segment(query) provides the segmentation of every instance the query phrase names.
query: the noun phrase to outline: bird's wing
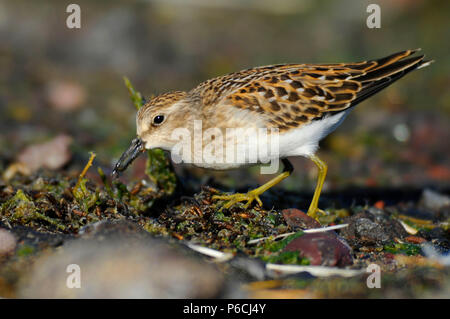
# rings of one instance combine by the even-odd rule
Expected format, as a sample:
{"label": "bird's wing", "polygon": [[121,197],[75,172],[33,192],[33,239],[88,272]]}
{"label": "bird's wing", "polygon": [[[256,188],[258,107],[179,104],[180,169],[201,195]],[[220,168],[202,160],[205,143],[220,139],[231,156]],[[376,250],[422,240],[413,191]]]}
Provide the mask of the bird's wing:
{"label": "bird's wing", "polygon": [[250,69],[209,80],[201,84],[193,90],[196,94],[200,95],[205,106],[213,107],[220,104],[224,104],[260,113],[266,116],[269,126],[276,126],[281,130],[299,126],[321,118],[329,114],[340,112],[352,107],[396,81],[412,70],[428,65],[431,61],[424,61],[424,56],[408,57],[418,50],[406,50],[380,59],[354,63],[324,64],[286,64],[261,67]]}

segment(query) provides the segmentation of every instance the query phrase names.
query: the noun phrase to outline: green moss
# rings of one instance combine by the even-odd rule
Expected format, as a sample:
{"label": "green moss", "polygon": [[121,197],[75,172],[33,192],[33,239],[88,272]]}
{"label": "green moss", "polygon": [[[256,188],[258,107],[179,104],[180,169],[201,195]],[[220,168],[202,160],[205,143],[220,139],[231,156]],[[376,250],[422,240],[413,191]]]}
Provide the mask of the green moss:
{"label": "green moss", "polygon": [[112,198],[114,198],[114,195],[111,186],[106,177],[106,176],[103,171],[101,167],[99,167],[98,166],[97,171],[104,185],[106,191],[108,195]]}
{"label": "green moss", "polygon": [[4,203],[1,207],[1,214],[7,217],[14,222],[26,223],[35,218],[35,214],[37,210],[35,205],[33,201],[20,189],[19,189],[14,196]]}
{"label": "green moss", "polygon": [[35,251],[35,250],[32,246],[26,245],[24,245],[18,249],[16,253],[18,257],[25,257],[30,255],[34,253]]}
{"label": "green moss", "polygon": [[129,195],[129,192],[125,184],[123,184],[120,180],[116,179],[112,181],[116,192],[115,195],[117,196],[113,196],[113,198],[117,198],[117,200],[121,201],[125,195],[126,196]]}
{"label": "green moss", "polygon": [[267,216],[267,219],[274,225],[278,224],[277,223],[277,214],[271,213],[270,212]]}
{"label": "green moss", "polygon": [[282,240],[273,242],[267,241],[256,247],[255,252],[255,256],[260,257],[264,261],[270,263],[292,264],[301,265],[309,265],[309,259],[301,257],[298,251],[283,251],[284,248],[293,240],[305,234],[301,231],[299,231],[289,236],[288,236]]}
{"label": "green moss", "polygon": [[72,188],[72,193],[74,197],[82,208],[87,214],[90,208],[97,204],[99,197],[99,193],[97,189],[94,191],[89,190],[86,186],[86,184],[89,180],[85,176],[88,170],[91,166],[95,157],[95,153],[91,152],[88,162],[85,166],[78,179],[76,185]]}
{"label": "green moss", "polygon": [[221,221],[227,221],[228,219],[224,214],[222,211],[218,211],[214,213],[214,220]]}
{"label": "green moss", "polygon": [[303,231],[299,231],[279,241],[276,241],[272,243],[270,243],[266,246],[267,250],[271,251],[272,252],[276,252],[280,251],[286,247],[291,241],[303,235],[304,234]]}
{"label": "green moss", "polygon": [[189,226],[190,222],[191,221],[186,220],[181,222],[176,226],[176,230],[179,231],[184,231],[187,226]]}
{"label": "green moss", "polygon": [[393,244],[383,246],[384,251],[395,254],[405,254],[409,256],[415,255],[419,255],[421,253],[421,249],[419,245],[407,243],[391,243]]}
{"label": "green moss", "polygon": [[149,178],[161,189],[168,195],[172,194],[175,190],[177,183],[177,178],[175,173],[173,169],[168,155],[162,150],[160,149],[148,150],[148,157],[146,165],[146,173]]}
{"label": "green moss", "polygon": [[291,264],[304,265],[309,265],[310,263],[308,259],[300,257],[300,255],[298,251],[289,251],[285,252],[282,252],[278,254],[272,255],[268,257],[263,258],[263,260],[269,263]]}
{"label": "green moss", "polygon": [[98,198],[99,200],[99,195],[97,190],[93,191],[89,190],[86,186],[86,184],[89,180],[88,179],[83,177],[84,178],[80,178],[76,186],[73,188],[72,193],[77,201],[85,212],[88,212],[90,208],[96,205]]}
{"label": "green moss", "polygon": [[168,229],[164,226],[158,223],[151,219],[148,219],[142,226],[144,230],[145,230],[151,234],[158,235],[162,235],[167,236],[170,234],[169,233]]}
{"label": "green moss", "polygon": [[133,87],[131,83],[127,77],[124,77],[124,81],[126,86],[128,90],[133,103],[135,106],[138,111],[143,105],[144,105],[145,101],[140,92],[136,91]]}
{"label": "green moss", "polygon": [[0,215],[6,217],[9,222],[23,225],[32,226],[36,220],[40,220],[44,221],[61,230],[65,230],[65,226],[57,219],[52,218],[40,212],[38,208],[31,198],[23,192],[23,190],[19,189],[14,196],[5,202],[0,208]]}

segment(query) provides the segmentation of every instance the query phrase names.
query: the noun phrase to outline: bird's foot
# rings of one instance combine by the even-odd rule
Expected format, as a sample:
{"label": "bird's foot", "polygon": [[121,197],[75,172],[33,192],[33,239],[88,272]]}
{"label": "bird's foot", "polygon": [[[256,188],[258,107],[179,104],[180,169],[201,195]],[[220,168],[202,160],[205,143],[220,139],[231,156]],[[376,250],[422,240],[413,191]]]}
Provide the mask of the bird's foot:
{"label": "bird's foot", "polygon": [[261,206],[263,205],[261,200],[260,200],[259,196],[262,192],[259,191],[259,189],[255,189],[245,193],[239,193],[228,195],[215,195],[211,198],[214,200],[227,200],[227,202],[222,207],[227,209],[239,202],[246,201],[248,202],[244,205],[245,209],[249,207],[252,202],[256,200],[260,207]]}
{"label": "bird's foot", "polygon": [[311,209],[311,208],[308,210],[307,215],[319,221],[319,215],[326,216],[328,213],[325,211],[316,207],[315,209]]}

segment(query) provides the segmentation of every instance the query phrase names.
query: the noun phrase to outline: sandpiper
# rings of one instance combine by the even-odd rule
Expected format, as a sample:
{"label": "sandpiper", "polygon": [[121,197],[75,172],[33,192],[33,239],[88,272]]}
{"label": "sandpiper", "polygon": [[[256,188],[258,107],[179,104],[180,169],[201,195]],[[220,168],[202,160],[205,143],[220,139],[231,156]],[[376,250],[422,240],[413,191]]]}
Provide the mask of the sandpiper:
{"label": "sandpiper", "polygon": [[[294,169],[286,157],[295,156],[303,156],[312,160],[318,168],[318,180],[312,200],[307,213],[312,217],[317,218],[319,198],[327,171],[327,166],[316,154],[320,140],[336,129],[353,107],[391,84],[413,70],[428,66],[432,61],[424,61],[424,55],[411,56],[420,49],[399,52],[380,59],[351,63],[321,64],[282,64],[257,67],[233,73],[207,80],[188,92],[179,91],[162,94],[153,98],[140,108],[137,114],[137,137],[116,165],[113,174],[123,171],[144,149],[160,148],[172,152],[179,143],[179,139],[174,138],[174,131],[181,128],[191,137],[195,135],[195,122],[201,121],[203,131],[213,129],[220,133],[229,128],[239,128],[276,129],[278,136],[278,147],[277,158],[281,159],[285,168],[282,173],[263,185],[244,194],[216,195],[214,199],[227,201],[223,207],[229,208],[237,202],[246,201],[246,208],[254,201],[261,205],[260,195],[290,175]],[[222,170],[240,167],[250,163],[223,161],[210,162],[194,161],[193,164],[200,167]],[[223,154],[236,143],[236,139],[227,138],[223,146]],[[198,150],[190,148],[189,153],[195,154]]]}

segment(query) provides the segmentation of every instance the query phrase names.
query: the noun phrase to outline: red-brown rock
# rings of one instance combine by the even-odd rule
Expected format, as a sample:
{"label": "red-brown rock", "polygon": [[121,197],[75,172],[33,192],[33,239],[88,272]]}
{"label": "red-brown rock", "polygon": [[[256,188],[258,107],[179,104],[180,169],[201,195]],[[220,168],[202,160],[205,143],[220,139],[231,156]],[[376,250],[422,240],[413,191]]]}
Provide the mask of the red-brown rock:
{"label": "red-brown rock", "polygon": [[305,234],[291,241],[284,249],[284,251],[298,251],[301,256],[309,259],[311,265],[334,266],[342,267],[353,264],[353,261],[351,249],[344,241],[338,238],[338,236],[331,232],[323,232],[319,233]]}
{"label": "red-brown rock", "polygon": [[321,227],[320,223],[303,212],[297,209],[293,208],[289,209],[285,209],[281,212],[287,224],[293,228],[304,229],[317,228]]}
{"label": "red-brown rock", "polygon": [[409,242],[407,243],[420,244],[426,242],[427,240],[421,237],[415,236],[409,236],[405,238],[405,241]]}

